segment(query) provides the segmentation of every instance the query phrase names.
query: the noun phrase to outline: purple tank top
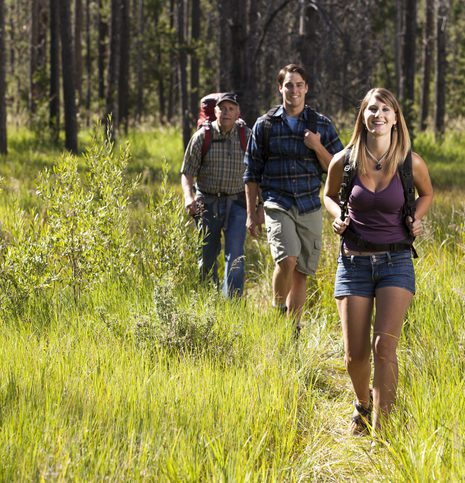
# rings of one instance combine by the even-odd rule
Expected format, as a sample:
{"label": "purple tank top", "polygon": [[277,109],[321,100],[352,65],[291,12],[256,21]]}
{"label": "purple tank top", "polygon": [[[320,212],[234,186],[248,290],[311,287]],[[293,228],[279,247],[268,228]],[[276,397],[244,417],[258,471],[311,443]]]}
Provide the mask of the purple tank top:
{"label": "purple tank top", "polygon": [[[374,243],[383,244],[401,242],[407,238],[408,234],[402,219],[402,208],[404,204],[404,190],[400,179],[398,175],[393,176],[392,180],[386,188],[378,192],[373,192],[367,189],[362,183],[357,174],[354,179],[354,184],[349,199],[349,212],[351,229],[364,240]],[[345,239],[345,243],[348,249],[357,250],[357,246],[355,242]]]}

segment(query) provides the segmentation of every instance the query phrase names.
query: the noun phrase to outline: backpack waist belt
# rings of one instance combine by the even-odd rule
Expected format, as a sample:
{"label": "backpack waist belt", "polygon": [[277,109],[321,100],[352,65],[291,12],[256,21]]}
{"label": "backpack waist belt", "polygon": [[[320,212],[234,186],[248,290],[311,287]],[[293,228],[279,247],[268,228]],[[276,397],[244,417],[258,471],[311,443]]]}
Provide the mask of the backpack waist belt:
{"label": "backpack waist belt", "polygon": [[374,243],[364,240],[354,233],[348,229],[342,234],[342,237],[355,242],[358,248],[364,249],[362,251],[368,250],[379,251],[384,251],[395,252],[407,250],[412,250],[413,248],[412,244],[406,241],[393,243],[383,244]]}

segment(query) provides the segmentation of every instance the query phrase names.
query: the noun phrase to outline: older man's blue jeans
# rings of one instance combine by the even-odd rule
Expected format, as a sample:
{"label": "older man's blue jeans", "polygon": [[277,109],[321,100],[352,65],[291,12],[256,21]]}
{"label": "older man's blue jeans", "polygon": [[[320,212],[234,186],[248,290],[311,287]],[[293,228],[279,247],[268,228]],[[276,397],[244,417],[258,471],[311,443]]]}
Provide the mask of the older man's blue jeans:
{"label": "older man's blue jeans", "polygon": [[202,253],[199,262],[201,278],[204,280],[211,276],[215,284],[219,285],[218,270],[218,260],[221,250],[222,232],[224,236],[224,256],[225,264],[222,291],[225,296],[241,296],[243,292],[245,271],[244,248],[246,233],[246,209],[238,202],[224,197],[216,200],[212,203],[205,203],[205,208],[201,217],[199,227],[202,231],[203,239]]}

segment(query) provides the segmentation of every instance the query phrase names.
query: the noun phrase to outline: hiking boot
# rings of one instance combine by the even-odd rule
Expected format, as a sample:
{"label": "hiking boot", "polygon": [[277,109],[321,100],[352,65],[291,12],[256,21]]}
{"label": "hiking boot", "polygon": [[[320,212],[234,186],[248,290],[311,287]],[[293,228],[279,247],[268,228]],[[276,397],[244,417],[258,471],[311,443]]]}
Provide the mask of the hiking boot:
{"label": "hiking boot", "polygon": [[372,392],[370,389],[370,402],[368,407],[363,406],[357,402],[354,403],[354,411],[352,415],[350,427],[350,434],[360,436],[369,434],[369,430],[371,426],[372,419],[373,399]]}

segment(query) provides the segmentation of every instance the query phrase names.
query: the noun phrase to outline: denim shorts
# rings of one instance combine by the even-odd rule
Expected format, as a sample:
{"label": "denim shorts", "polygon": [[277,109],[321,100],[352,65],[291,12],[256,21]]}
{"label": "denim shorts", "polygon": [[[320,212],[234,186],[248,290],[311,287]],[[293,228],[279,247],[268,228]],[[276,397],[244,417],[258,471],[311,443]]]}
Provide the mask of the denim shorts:
{"label": "denim shorts", "polygon": [[388,252],[373,255],[361,256],[339,255],[334,294],[335,298],[353,295],[368,297],[374,297],[377,289],[385,287],[399,287],[415,293],[415,277],[412,259],[412,255],[410,250],[396,252]]}

